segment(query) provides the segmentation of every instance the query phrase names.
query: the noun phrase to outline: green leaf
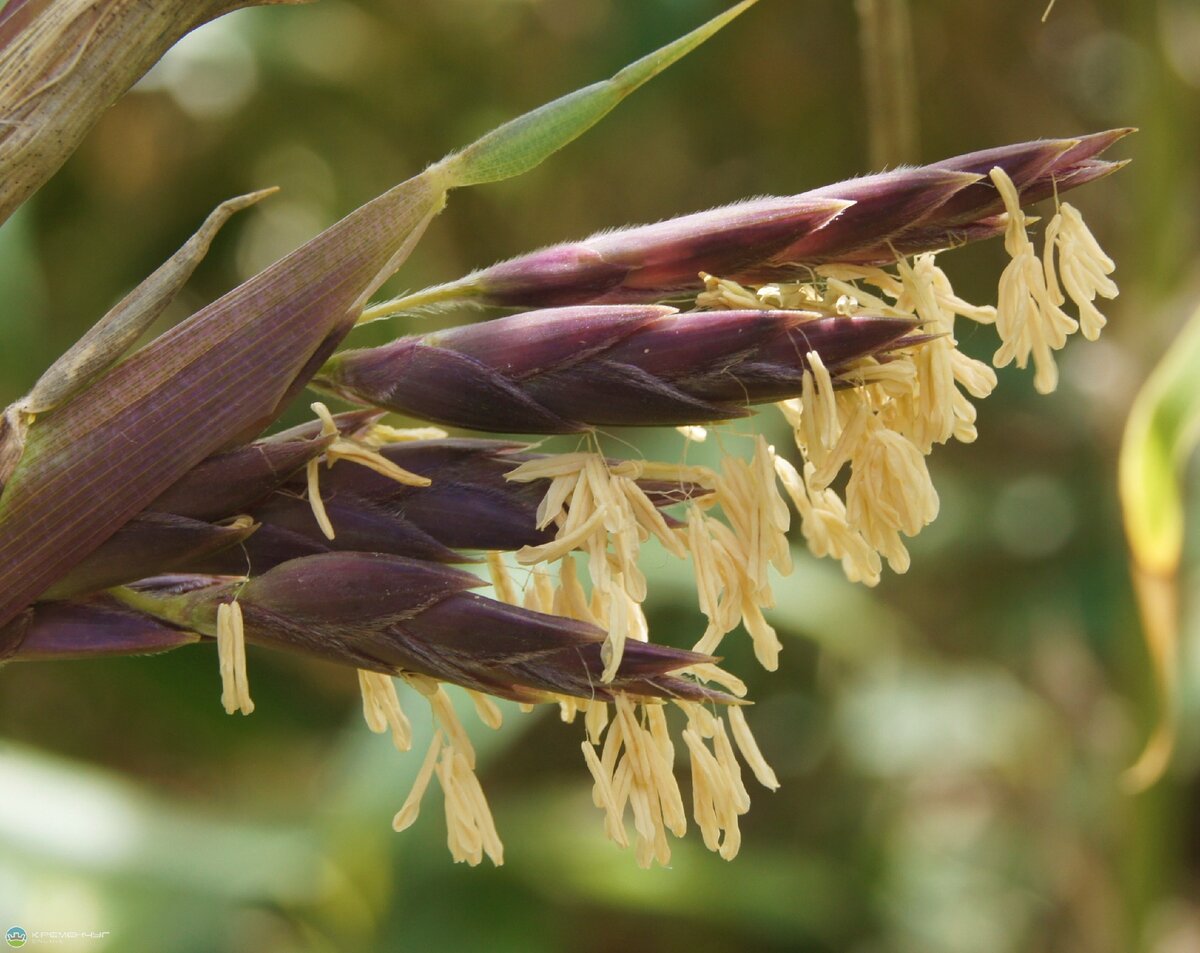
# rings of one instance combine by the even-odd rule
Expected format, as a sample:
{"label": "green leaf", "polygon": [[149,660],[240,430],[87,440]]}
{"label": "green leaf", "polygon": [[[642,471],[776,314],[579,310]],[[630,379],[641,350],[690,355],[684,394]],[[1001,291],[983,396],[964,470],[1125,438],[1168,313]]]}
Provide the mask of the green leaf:
{"label": "green leaf", "polygon": [[467,148],[446,158],[440,164],[452,178],[456,187],[499,181],[528,171],[594,125],[632,92],[702,43],[758,0],[743,1],[679,39],[625,67],[608,80],[597,83],[559,98],[497,128]]}

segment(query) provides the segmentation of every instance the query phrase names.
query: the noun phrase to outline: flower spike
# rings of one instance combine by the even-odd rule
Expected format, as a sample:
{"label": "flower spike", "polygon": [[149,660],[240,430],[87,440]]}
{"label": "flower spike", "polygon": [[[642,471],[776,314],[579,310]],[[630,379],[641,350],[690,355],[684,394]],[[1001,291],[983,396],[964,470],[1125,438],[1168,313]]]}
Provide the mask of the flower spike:
{"label": "flower spike", "polygon": [[371,320],[410,310],[461,303],[489,306],[534,308],[592,303],[649,303],[701,290],[700,271],[747,283],[803,280],[813,266],[830,262],[884,264],[910,256],[999,235],[1004,231],[1004,201],[987,176],[998,165],[1013,179],[1023,207],[1111,174],[1125,164],[1095,158],[1132,130],[1125,127],[1074,139],[1041,140],[970,153],[918,168],[902,168],[821,188],[791,197],[766,197],[643,226],[606,231],[577,242],[562,243],[503,262],[453,281],[371,307],[360,320]]}
{"label": "flower spike", "polygon": [[476,576],[451,568],[395,556],[352,552],[320,554],[294,560],[247,581],[196,581],[196,587],[180,593],[174,580],[168,585],[151,580],[120,594],[128,606],[171,624],[216,637],[219,607],[237,599],[247,642],[306,654],[382,674],[412,673],[518,701],[541,701],[556,695],[610,700],[614,691],[630,692],[639,696],[731,701],[729,697],[673,673],[713,660],[708,656],[646,643],[628,650],[617,680],[602,685],[600,650],[606,634],[592,625],[500,603],[469,592],[483,584]]}
{"label": "flower spike", "polygon": [[[975,405],[997,385],[991,367],[958,351],[957,320],[994,324],[1000,340],[993,363],[1033,364],[1035,388],[1047,392],[1057,380],[1053,353],[1075,329],[1094,339],[1106,322],[1096,300],[1116,296],[1112,261],[1062,194],[1122,167],[1099,156],[1130,130],[1010,145],[837,183],[798,195],[760,198],[543,249],[364,311],[367,300],[396,271],[454,189],[504,179],[534,167],[756,1],[733,2],[707,23],[605,79],[508,122],[384,194],[118,364],[185,282],[224,218],[268,193],[254,193],[222,206],[185,247],[51,368],[28,396],[0,413],[0,661],[137,654],[214,641],[225,712],[251,714],[247,645],[294,652],[355,669],[366,723],[406,752],[415,738],[395,678],[428,704],[435,729],[410,793],[392,820],[396,831],[412,825],[435,778],[444,793],[448,845],[455,862],[503,864],[504,850],[476,772],[476,750],[446,687],[464,691],[484,725],[499,729],[505,713],[495,700],[558,704],[563,722],[580,721],[581,747],[608,836],[646,866],[670,862],[669,838],[688,828],[667,712],[675,708],[691,770],[691,813],[705,845],[726,860],[737,855],[749,796],[743,766],[768,790],[779,787],[739,708],[747,686],[716,664],[723,638],[743,627],[763,668],[776,670],[785,644],[770,622],[774,578],[792,571],[792,504],[811,552],[839,559],[848,578],[871,585],[911,563],[905,541],[934,519],[941,504],[925,459],[938,443],[975,440]],[[731,423],[719,433],[720,464],[612,459],[602,452],[597,427],[676,426],[688,442],[774,403],[793,433],[797,458]],[[643,544],[691,564],[705,627],[690,650],[650,642]],[[529,309],[480,324],[402,338],[382,347],[334,353],[356,322],[453,304]],[[961,300],[934,258],[942,249],[1001,234],[1011,260],[1000,280],[998,308]],[[488,433],[587,434],[570,453],[545,454],[517,442],[450,438],[436,426],[407,431],[380,423],[383,410]],[[370,409],[337,416],[313,403],[318,422],[255,440],[309,384]],[[1054,197],[1040,254],[1027,232],[1027,206]],[[33,6],[0,12],[0,59]],[[485,569],[497,598],[479,595]],[[479,576],[452,565],[476,561]]]}
{"label": "flower spike", "polygon": [[379,348],[344,352],[331,359],[313,385],[355,402],[381,407],[441,423],[493,432],[572,433],[598,426],[686,425],[747,416],[746,405],[798,396],[809,352],[817,352],[835,369],[892,347],[916,326],[912,320],[880,317],[828,318],[806,312],[772,311],[679,312],[669,307],[592,306],[531,312],[443,332],[402,339]]}

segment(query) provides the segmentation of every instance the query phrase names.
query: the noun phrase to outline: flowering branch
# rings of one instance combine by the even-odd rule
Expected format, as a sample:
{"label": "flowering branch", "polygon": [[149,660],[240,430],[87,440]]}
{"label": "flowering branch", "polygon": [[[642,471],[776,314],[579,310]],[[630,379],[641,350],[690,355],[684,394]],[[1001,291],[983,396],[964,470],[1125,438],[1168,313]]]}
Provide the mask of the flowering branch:
{"label": "flowering branch", "polygon": [[[118,360],[188,278],[221,222],[264,192],[225,202],[185,247],[114,310],[4,414],[0,438],[0,660],[151,652],[215,641],[226,711],[251,713],[247,644],[307,654],[357,669],[367,724],[406,751],[413,737],[392,679],[403,678],[425,698],[438,727],[412,790],[392,823],[398,831],[415,822],[425,789],[436,776],[445,794],[449,846],[456,861],[502,863],[504,850],[475,772],[474,749],[442,686],[465,688],[485,725],[501,723],[493,697],[559,705],[565,721],[583,715],[583,753],[610,839],[626,846],[630,814],[639,864],[669,862],[668,834],[687,830],[667,712],[674,708],[692,767],[692,813],[707,846],[729,860],[739,851],[738,818],[750,807],[741,762],[770,790],[779,784],[754,741],[740,706],[746,687],[714,658],[724,637],[741,624],[764,668],[777,668],[782,645],[769,621],[773,574],[790,572],[792,509],[812,553],[839,559],[849,579],[870,585],[910,564],[904,538],[918,534],[940,507],[925,459],[939,443],[975,440],[975,405],[997,385],[993,369],[957,350],[957,320],[996,325],[995,366],[1033,364],[1035,388],[1048,392],[1057,381],[1054,353],[1076,329],[1093,339],[1106,321],[1094,302],[1117,295],[1112,263],[1062,194],[1122,167],[1098,156],[1130,130],[1012,145],[843,182],[791,197],[765,198],[556,245],[371,308],[366,302],[406,258],[454,189],[520,175],[586,130],[635,89],[751,5],[748,0],[612,76],[507,123],[392,189],[123,361]],[[691,560],[706,629],[690,650],[650,642],[640,547],[654,539],[670,557]],[[724,424],[720,467],[616,459],[600,454],[597,427],[677,426],[689,442]],[[356,324],[395,313],[456,304],[531,309],[465,327],[402,338],[378,348],[333,353]],[[1008,256],[995,307],[962,300],[934,256],[961,243],[1002,235]],[[480,431],[585,435],[575,453],[544,454],[520,442],[453,438],[431,426],[407,431],[380,422],[382,410]],[[369,409],[336,416],[315,403],[316,422],[269,438],[255,439],[308,383]],[[46,4],[27,0],[0,14],[0,54],[35,40]],[[792,427],[795,454],[731,425],[771,403]],[[1028,234],[1027,206],[1055,197],[1040,254]],[[482,559],[497,598],[479,596],[480,577],[449,565]],[[749,456],[728,452],[735,438],[748,438]],[[90,33],[77,44],[79,59],[92,54]]]}

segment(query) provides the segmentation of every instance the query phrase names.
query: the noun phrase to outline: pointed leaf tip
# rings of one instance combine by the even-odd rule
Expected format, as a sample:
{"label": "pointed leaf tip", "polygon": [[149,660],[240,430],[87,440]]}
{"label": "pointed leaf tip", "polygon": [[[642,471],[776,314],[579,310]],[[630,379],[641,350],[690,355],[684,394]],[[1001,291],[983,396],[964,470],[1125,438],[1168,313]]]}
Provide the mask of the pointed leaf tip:
{"label": "pointed leaf tip", "polygon": [[101,374],[130,349],[171,303],[206,255],[216,235],[232,216],[278,191],[277,186],[234,197],[222,202],[210,213],[197,231],[165,262],[107,313],[45,372],[19,406],[21,411],[30,415],[42,414],[59,406],[86,388]]}
{"label": "pointed leaf tip", "polygon": [[[91,385],[86,400],[72,400],[36,420],[0,499],[0,624],[6,621],[209,455],[253,437],[279,415],[281,405],[302,386],[350,328],[368,297],[394,272],[445,199],[439,176],[422,173],[375,199],[159,337]],[[14,443],[0,435],[0,464],[13,456],[6,450]]]}
{"label": "pointed leaf tip", "polygon": [[687,34],[623,68],[611,78],[572,92],[500,126],[461,151],[442,160],[437,166],[448,171],[453,188],[503,180],[530,170],[593,126],[632,92],[694,49],[757,1],[743,1]]}

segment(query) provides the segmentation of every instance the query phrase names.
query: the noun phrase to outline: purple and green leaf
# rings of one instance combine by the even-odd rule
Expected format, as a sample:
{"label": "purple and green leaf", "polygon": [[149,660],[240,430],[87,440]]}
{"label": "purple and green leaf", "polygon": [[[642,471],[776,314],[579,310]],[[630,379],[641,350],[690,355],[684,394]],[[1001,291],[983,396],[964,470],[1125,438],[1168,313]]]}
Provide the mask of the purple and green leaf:
{"label": "purple and green leaf", "polygon": [[403,262],[453,188],[499,180],[526,171],[585,131],[632,91],[705,40],[755,1],[745,0],[694,31],[603,81],[561,98],[503,126],[382,195],[142,349],[63,404],[29,422],[27,439],[0,499],[0,624],[4,624],[204,459],[256,436],[305,385],[356,321],[366,301]]}

